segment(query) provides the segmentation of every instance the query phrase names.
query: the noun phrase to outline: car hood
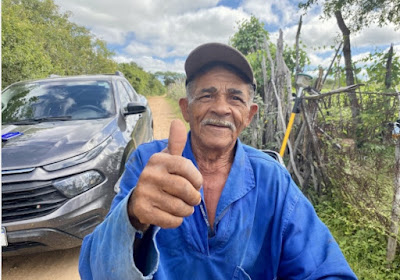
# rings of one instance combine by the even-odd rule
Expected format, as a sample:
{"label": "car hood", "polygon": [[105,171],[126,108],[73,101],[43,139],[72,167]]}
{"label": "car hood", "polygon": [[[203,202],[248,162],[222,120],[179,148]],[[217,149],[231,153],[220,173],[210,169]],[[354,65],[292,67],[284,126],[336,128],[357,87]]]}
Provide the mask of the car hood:
{"label": "car hood", "polygon": [[2,135],[9,133],[13,133],[18,132],[23,134],[2,141],[2,170],[9,170],[36,167],[45,165],[69,158],[83,153],[95,147],[112,135],[117,126],[116,119],[107,119],[46,122],[30,125],[6,125],[2,126]]}

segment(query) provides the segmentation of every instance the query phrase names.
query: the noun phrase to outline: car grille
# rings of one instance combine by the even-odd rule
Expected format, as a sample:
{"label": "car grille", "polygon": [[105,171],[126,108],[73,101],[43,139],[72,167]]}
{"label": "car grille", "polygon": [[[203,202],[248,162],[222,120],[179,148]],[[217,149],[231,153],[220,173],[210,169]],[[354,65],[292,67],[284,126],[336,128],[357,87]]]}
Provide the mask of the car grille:
{"label": "car grille", "polygon": [[50,182],[25,182],[23,183],[3,183],[2,188],[2,222],[10,222],[36,218],[49,214],[59,208],[63,203],[67,201],[67,198],[59,192],[56,188],[52,186]]}

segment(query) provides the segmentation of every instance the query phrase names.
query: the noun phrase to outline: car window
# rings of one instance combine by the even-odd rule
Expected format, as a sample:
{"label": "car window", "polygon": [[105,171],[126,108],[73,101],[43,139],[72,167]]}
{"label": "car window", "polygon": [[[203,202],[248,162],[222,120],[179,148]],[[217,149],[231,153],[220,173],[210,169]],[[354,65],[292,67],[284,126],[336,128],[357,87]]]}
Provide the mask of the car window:
{"label": "car window", "polygon": [[140,101],[139,100],[139,99],[138,95],[135,90],[134,90],[132,86],[130,86],[128,82],[124,81],[123,82],[123,83],[128,93],[131,97],[134,102]]}
{"label": "car window", "polygon": [[129,95],[121,81],[118,81],[117,84],[118,94],[120,98],[121,103],[121,107],[124,109],[126,109],[128,103],[129,103],[133,101]]}
{"label": "car window", "polygon": [[6,89],[2,94],[2,123],[9,123],[32,120],[61,117],[68,117],[71,119],[86,119],[105,118],[109,117],[115,113],[115,108],[114,101],[111,90],[111,85],[109,81],[83,80],[59,80],[55,81],[46,81],[23,83],[13,85]]}

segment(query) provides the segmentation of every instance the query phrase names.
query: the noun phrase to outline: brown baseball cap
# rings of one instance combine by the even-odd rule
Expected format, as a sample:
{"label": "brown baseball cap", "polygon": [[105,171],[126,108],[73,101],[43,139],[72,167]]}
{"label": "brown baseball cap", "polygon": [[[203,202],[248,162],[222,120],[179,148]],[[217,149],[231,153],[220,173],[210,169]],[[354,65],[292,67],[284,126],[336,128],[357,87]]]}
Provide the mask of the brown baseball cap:
{"label": "brown baseball cap", "polygon": [[206,43],[195,48],[189,55],[186,60],[185,65],[185,70],[187,79],[186,82],[187,83],[193,79],[200,69],[212,63],[218,63],[218,62],[230,65],[240,71],[248,81],[253,83],[254,88],[256,88],[256,83],[254,78],[253,71],[251,66],[243,54],[239,51],[231,46],[220,43]]}

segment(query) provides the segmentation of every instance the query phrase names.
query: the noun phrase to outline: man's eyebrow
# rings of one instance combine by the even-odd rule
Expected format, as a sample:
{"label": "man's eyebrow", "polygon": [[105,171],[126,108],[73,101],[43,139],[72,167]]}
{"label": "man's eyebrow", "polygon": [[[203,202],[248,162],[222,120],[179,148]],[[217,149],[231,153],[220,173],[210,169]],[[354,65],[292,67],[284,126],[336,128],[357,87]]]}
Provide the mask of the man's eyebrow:
{"label": "man's eyebrow", "polygon": [[199,92],[204,93],[213,93],[217,92],[217,89],[215,87],[212,87],[208,88],[204,88]]}
{"label": "man's eyebrow", "polygon": [[243,95],[243,92],[241,90],[233,88],[229,88],[227,91],[229,92],[227,93],[234,94]]}

